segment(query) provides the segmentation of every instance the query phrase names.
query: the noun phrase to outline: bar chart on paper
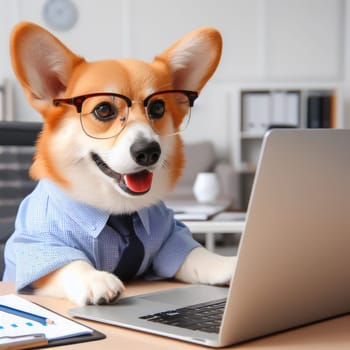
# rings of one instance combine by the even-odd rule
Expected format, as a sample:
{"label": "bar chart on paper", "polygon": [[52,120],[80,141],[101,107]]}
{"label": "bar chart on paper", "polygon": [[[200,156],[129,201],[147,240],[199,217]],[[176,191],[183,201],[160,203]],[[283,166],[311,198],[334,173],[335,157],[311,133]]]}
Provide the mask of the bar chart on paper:
{"label": "bar chart on paper", "polygon": [[46,339],[53,340],[72,337],[78,335],[91,334],[93,330],[44,308],[39,306],[13,294],[0,296],[0,304],[4,306],[36,315],[40,315],[46,319],[52,320],[52,322],[41,322],[28,318],[22,316],[18,316],[13,313],[0,310],[0,339],[3,337],[15,337],[32,334],[45,334]]}

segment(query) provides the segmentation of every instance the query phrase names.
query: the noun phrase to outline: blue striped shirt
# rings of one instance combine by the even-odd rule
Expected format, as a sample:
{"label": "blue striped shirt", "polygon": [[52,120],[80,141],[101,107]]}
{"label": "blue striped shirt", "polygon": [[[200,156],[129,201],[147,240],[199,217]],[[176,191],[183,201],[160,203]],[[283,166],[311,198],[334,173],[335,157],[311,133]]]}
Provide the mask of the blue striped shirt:
{"label": "blue striped shirt", "polygon": [[[114,271],[127,244],[127,233],[120,227],[120,232],[116,232],[106,224],[109,217],[109,213],[74,200],[67,195],[56,185],[52,182],[47,180],[41,180],[31,194],[24,199],[20,206],[16,220],[15,231],[6,244],[4,281],[15,281],[17,290],[22,290],[38,279],[70,262],[77,260],[84,260],[91,263],[96,269],[110,272]],[[164,278],[169,278],[173,277],[191,250],[200,245],[193,238],[188,228],[181,222],[174,220],[173,212],[161,202],[159,204],[143,209],[133,214],[133,224],[135,232],[144,245],[145,255],[137,275],[149,275]]]}

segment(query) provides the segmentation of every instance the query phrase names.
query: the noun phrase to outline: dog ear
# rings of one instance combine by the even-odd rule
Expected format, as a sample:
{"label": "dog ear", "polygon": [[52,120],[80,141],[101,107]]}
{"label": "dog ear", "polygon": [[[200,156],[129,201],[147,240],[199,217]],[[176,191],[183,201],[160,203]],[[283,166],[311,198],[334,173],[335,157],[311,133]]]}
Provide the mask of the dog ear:
{"label": "dog ear", "polygon": [[215,71],[220,60],[222,48],[222,39],[220,34],[216,29],[209,27],[204,27],[187,34],[180,39],[160,56],[158,58],[166,61],[170,69],[172,77],[173,88],[178,89],[193,90],[199,92]]}
{"label": "dog ear", "polygon": [[40,111],[52,103],[52,99],[61,96],[66,89],[69,80],[75,66],[84,60],[74,54],[55,37],[50,33],[41,27],[35,24],[27,22],[22,22],[16,26],[12,33],[10,44],[12,62],[13,68],[17,77],[24,89],[29,101],[36,109]]}

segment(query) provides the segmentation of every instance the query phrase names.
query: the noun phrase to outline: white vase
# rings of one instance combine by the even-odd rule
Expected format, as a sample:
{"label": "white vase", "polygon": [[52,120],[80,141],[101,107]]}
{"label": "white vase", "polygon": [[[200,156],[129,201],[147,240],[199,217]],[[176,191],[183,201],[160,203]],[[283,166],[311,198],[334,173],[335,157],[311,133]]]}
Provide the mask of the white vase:
{"label": "white vase", "polygon": [[203,172],[198,174],[194,183],[193,190],[194,195],[198,202],[203,203],[209,203],[213,202],[217,199],[220,190],[219,186],[219,182],[216,174],[211,172]]}

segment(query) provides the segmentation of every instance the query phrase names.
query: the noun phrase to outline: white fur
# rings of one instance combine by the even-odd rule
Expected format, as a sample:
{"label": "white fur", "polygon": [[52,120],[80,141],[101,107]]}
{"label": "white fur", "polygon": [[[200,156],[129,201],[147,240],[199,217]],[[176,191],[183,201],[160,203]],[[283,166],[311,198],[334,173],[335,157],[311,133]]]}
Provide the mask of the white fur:
{"label": "white fur", "polygon": [[[24,66],[28,80],[34,93],[33,96],[39,98],[38,102],[46,98],[51,98],[53,93],[58,93],[55,88],[53,82],[60,81],[62,85],[66,85],[70,74],[73,68],[71,63],[66,56],[67,49],[60,46],[51,40],[51,36],[41,31],[36,33],[33,33],[29,40],[23,40],[23,44],[21,47],[23,58],[26,62]],[[55,77],[47,73],[55,71]],[[44,55],[45,59],[41,59]]]}
{"label": "white fur", "polygon": [[[203,78],[203,72],[207,70],[211,59],[214,59],[216,53],[212,51],[210,45],[201,37],[193,37],[188,40],[182,42],[175,48],[170,57],[170,65],[173,72],[177,72],[177,76],[180,77],[181,88],[192,90],[194,86],[199,86],[202,78]],[[202,53],[205,52],[208,60],[202,60]]]}
{"label": "white fur", "polygon": [[[89,137],[82,132],[78,114],[62,116],[61,121],[49,141],[49,152],[58,173],[68,181],[68,187],[64,189],[72,198],[113,213],[133,212],[156,203],[167,195],[171,188],[171,175],[167,165],[176,151],[177,137],[161,137],[154,132],[150,125],[146,125],[146,119],[140,106],[134,107],[141,101],[135,101],[130,111],[127,126],[116,139],[98,140]],[[72,79],[72,76],[84,61],[74,54],[48,32],[33,23],[19,24],[12,37],[11,52],[15,71],[32,106],[42,113],[53,108],[52,100],[61,97],[72,97],[94,90],[119,92],[118,81],[112,82],[108,76],[105,85],[94,86],[93,75],[87,76],[85,80],[79,75],[79,79]],[[211,28],[198,30],[185,36],[162,55],[155,59],[154,64],[158,67],[165,65],[169,68],[169,76],[164,80],[165,88],[183,89],[200,91],[216,68],[221,54],[221,38],[219,33]],[[39,280],[37,293],[41,294],[65,297],[79,305],[90,303],[112,302],[125,290],[122,282],[111,273],[96,270],[93,266],[84,261],[74,261],[59,269],[46,278]],[[130,155],[130,145],[141,137],[159,142],[161,149],[161,156],[157,163],[148,168],[153,174],[152,186],[149,192],[138,196],[133,196],[121,190],[114,180],[102,172],[91,158],[91,152],[98,154],[109,167],[120,174],[134,173],[141,170]],[[176,274],[177,279],[192,283],[228,284],[234,271],[234,258],[218,256],[202,248],[197,248],[190,253]],[[161,91],[156,71],[145,78],[135,67],[129,80],[135,87],[129,87],[136,99],[148,92]],[[130,64],[143,70],[146,66],[138,61],[126,60],[122,64]],[[174,131],[170,117],[166,127],[168,132]],[[119,79],[116,73],[114,81]],[[86,82],[80,85],[79,80]],[[78,86],[73,86],[76,81]]]}
{"label": "white fur", "polygon": [[[175,145],[173,139],[169,137],[162,141],[152,130],[143,123],[134,123],[120,135],[121,139],[110,147],[101,147],[101,141],[92,139],[84,134],[75,131],[81,126],[76,122],[74,126],[71,122],[62,126],[60,131],[56,133],[52,141],[56,148],[55,156],[57,165],[62,173],[66,175],[71,181],[71,187],[68,191],[72,197],[94,206],[118,213],[125,211],[133,211],[155,203],[168,191],[169,185],[168,181],[169,177],[168,171],[161,164]],[[124,287],[121,281],[114,275],[106,272],[96,270],[90,265],[83,261],[76,261],[68,264],[54,273],[49,283],[43,288],[37,290],[39,294],[59,296],[65,296],[74,303],[81,305],[91,303],[96,304],[102,301],[108,302],[112,301],[123,292]],[[126,194],[115,185],[114,181],[99,170],[91,159],[90,150],[98,153],[109,166],[114,170],[121,173],[128,173],[134,171],[138,166],[131,157],[129,150],[135,139],[141,136],[149,140],[155,140],[161,143],[162,149],[162,157],[154,167],[154,178],[151,192],[144,195],[135,197]],[[197,248],[190,253],[176,274],[177,279],[189,283],[228,284],[233,274],[235,257],[223,257],[212,253],[203,248]],[[70,152],[63,151],[70,148]]]}
{"label": "white fur", "polygon": [[[135,211],[148,206],[155,204],[169,192],[170,186],[168,171],[164,165],[168,155],[174,146],[174,142],[170,136],[162,141],[159,136],[155,134],[151,128],[144,123],[133,122],[119,137],[116,143],[107,148],[101,140],[95,140],[80,132],[75,128],[81,128],[78,121],[73,125],[71,121],[62,125],[60,130],[56,132],[51,141],[51,145],[54,149],[55,163],[59,170],[70,181],[70,186],[66,190],[73,198],[104,210],[115,213]],[[153,179],[151,191],[143,195],[137,196],[132,196],[121,190],[114,180],[101,172],[91,158],[90,154],[91,150],[96,153],[107,163],[110,168],[119,173],[123,174],[137,172],[140,168],[131,157],[130,146],[140,136],[150,140],[160,142],[162,153],[158,162],[149,169],[153,171]]]}
{"label": "white fur", "polygon": [[[52,295],[58,297],[65,297],[74,303],[79,305],[115,302],[123,292],[125,288],[122,282],[113,274],[103,271],[99,271],[85,261],[74,261],[57,270],[52,276],[49,284],[42,288],[38,288],[36,292],[41,295]],[[193,250],[187,257],[177,272],[175,278],[181,281],[189,283],[197,283],[213,285],[229,285],[235,269],[236,257],[226,257],[215,254],[201,247]]]}
{"label": "white fur", "polygon": [[123,283],[114,275],[104,271],[99,271],[85,261],[74,261],[57,270],[52,276],[50,282],[43,287],[36,290],[36,293],[40,295],[52,295],[58,297],[65,297],[77,305],[96,304],[115,301],[125,289]]}
{"label": "white fur", "polygon": [[235,269],[236,257],[226,257],[215,254],[201,247],[200,247],[193,250],[187,257],[176,274],[175,277],[180,280],[189,283],[197,283],[215,285],[215,284],[224,285],[229,284]]}

